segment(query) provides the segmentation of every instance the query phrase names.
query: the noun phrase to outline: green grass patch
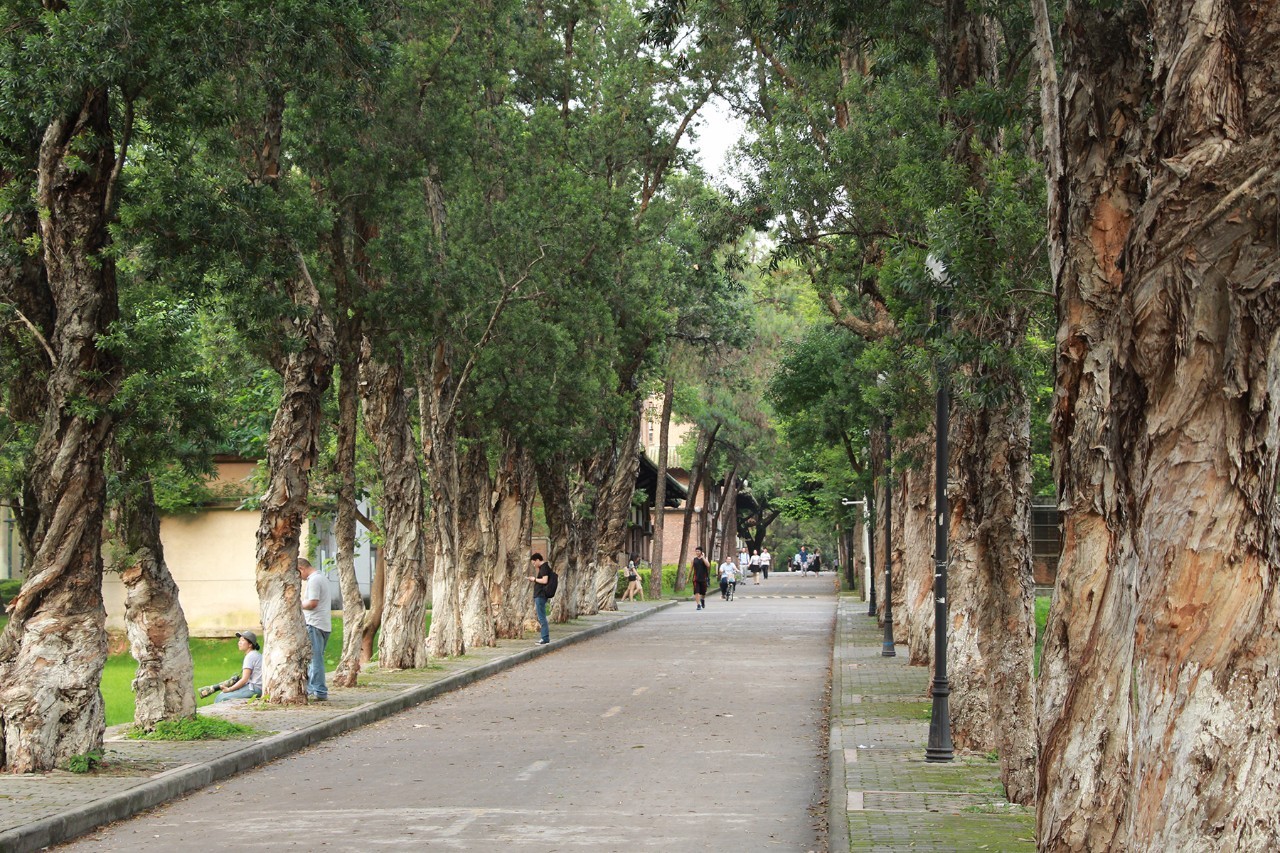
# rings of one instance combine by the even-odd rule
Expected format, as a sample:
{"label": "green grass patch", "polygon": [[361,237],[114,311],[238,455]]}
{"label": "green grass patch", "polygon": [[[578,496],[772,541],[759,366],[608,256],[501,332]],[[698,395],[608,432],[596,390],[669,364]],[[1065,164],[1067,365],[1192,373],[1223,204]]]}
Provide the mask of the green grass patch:
{"label": "green grass patch", "polygon": [[1036,627],[1034,657],[1034,676],[1039,676],[1045,629],[1049,612],[1051,600],[1051,596],[1037,596],[1035,600],[1035,621]]}
{"label": "green grass patch", "polygon": [[254,734],[255,730],[251,727],[213,716],[194,715],[183,719],[163,721],[157,724],[153,731],[147,731],[134,726],[127,734],[128,738],[160,741],[187,741],[217,739],[226,739]]}
{"label": "green grass patch", "polygon": [[[232,676],[240,677],[244,655],[239,651],[236,638],[192,638],[189,642],[192,655],[195,687],[218,683]],[[106,725],[111,726],[133,721],[135,707],[132,681],[136,673],[137,663],[127,650],[122,653],[110,655],[105,663],[101,685],[105,708]],[[326,672],[334,672],[341,657],[343,628],[341,617],[334,616],[333,629],[325,649]],[[203,707],[216,702],[217,693],[203,699],[197,699],[197,707]],[[425,621],[425,629],[429,631],[432,616],[428,610]],[[0,616],[0,631],[8,621],[8,616]],[[376,638],[373,657],[377,657]]]}

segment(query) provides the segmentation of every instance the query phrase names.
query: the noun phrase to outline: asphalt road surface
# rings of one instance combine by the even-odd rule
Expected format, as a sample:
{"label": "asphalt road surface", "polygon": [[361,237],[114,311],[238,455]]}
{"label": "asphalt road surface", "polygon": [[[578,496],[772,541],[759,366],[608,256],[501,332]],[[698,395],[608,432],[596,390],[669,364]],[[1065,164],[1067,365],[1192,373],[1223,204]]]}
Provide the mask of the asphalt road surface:
{"label": "asphalt road surface", "polygon": [[714,592],[704,612],[688,602],[591,641],[565,648],[366,728],[328,741],[67,845],[64,850],[388,851],[422,849],[492,851],[815,851],[825,849],[824,801],[828,775],[824,720],[835,602],[831,576],[798,578],[775,574],[762,586],[742,586],[735,601],[725,602]]}

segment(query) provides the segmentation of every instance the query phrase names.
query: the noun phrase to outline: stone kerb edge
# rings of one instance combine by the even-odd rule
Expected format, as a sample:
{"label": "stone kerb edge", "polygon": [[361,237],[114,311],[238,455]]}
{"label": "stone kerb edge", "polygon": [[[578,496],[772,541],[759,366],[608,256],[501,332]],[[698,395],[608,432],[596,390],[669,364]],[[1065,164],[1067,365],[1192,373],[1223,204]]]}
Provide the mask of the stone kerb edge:
{"label": "stone kerb edge", "polygon": [[851,849],[848,809],[848,787],[846,762],[841,721],[844,696],[843,647],[847,642],[847,612],[845,596],[837,594],[836,622],[832,646],[831,695],[829,699],[829,745],[828,840],[828,853],[845,853]]}
{"label": "stone kerb edge", "polygon": [[205,762],[171,770],[129,790],[113,794],[55,816],[38,820],[0,833],[0,853],[27,853],[74,839],[108,823],[121,820],[244,771],[298,751],[310,745],[385,718],[443,694],[505,671],[520,663],[555,650],[616,629],[678,604],[669,601],[592,626],[543,646],[528,648],[389,698],[356,708],[296,730],[283,732]]}

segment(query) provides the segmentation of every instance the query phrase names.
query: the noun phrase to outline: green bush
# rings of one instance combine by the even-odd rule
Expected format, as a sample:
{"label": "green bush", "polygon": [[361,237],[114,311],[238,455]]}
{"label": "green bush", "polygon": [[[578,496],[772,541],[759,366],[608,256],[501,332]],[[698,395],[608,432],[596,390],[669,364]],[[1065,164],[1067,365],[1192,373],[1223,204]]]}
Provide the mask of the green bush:
{"label": "green bush", "polygon": [[153,731],[149,731],[136,727],[131,728],[127,734],[129,738],[168,741],[187,741],[213,739],[224,739],[256,733],[252,727],[236,723],[218,717],[194,715],[186,718],[158,722]]}
{"label": "green bush", "polygon": [[[677,567],[673,564],[663,565],[662,586],[661,598],[674,594],[675,583]],[[642,587],[647,597],[652,573],[651,568],[642,567],[639,571]],[[625,577],[625,571],[619,573],[615,596],[620,598],[628,586]]]}
{"label": "green bush", "polygon": [[4,580],[0,580],[0,600],[6,603],[12,600],[18,593],[23,583],[22,579],[8,579]]}
{"label": "green bush", "polygon": [[80,774],[89,773],[102,763],[104,755],[101,749],[92,749],[85,753],[72,755],[68,758],[66,768],[69,772]]}

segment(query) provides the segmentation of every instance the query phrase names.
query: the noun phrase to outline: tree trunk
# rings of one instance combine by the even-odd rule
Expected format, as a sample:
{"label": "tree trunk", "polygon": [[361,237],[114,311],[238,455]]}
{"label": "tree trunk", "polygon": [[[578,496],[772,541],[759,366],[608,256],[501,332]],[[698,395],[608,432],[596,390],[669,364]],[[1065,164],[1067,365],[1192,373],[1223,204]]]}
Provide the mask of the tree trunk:
{"label": "tree trunk", "polygon": [[[908,645],[911,665],[928,666],[933,660],[934,600],[933,595],[934,563],[934,477],[932,464],[922,464],[917,467],[905,467],[897,472],[893,485],[893,501],[895,506],[893,567],[895,639]],[[932,435],[907,440],[901,455],[919,460],[931,460],[934,449]],[[879,607],[884,609],[883,591]]]}
{"label": "tree trunk", "polygon": [[432,495],[431,523],[434,542],[432,589],[432,623],[428,638],[429,653],[436,657],[461,655],[465,652],[460,577],[459,521],[461,486],[457,421],[451,402],[455,387],[452,372],[452,356],[447,344],[441,343],[433,350],[428,363],[419,367],[418,382],[423,441],[423,456]]}
{"label": "tree trunk", "polygon": [[490,597],[498,548],[494,513],[495,493],[490,472],[486,445],[472,423],[464,426],[465,447],[459,470],[459,501],[457,509],[459,577],[463,641],[466,648],[496,645],[496,635]]}
{"label": "tree trunk", "polygon": [[642,416],[640,401],[636,400],[628,431],[614,441],[614,449],[602,458],[608,468],[597,477],[602,484],[597,490],[595,515],[600,521],[595,562],[594,595],[594,610],[616,610],[616,593],[619,570],[627,563],[627,536],[630,525],[640,459],[639,440]]}
{"label": "tree trunk", "polygon": [[[1035,788],[1032,664],[1034,630],[1029,527],[1030,488],[1029,407],[1021,378],[1015,375],[995,376],[986,364],[961,366],[982,385],[1005,389],[1004,400],[977,411],[954,406],[948,491],[950,499],[950,598],[948,602],[949,672],[953,687],[952,737],[957,748],[981,751],[998,750],[1008,797],[1015,802],[1031,803]],[[946,7],[947,32],[939,51],[941,93],[947,104],[983,86],[999,87],[999,35],[994,18],[982,7],[960,0],[948,0]],[[1016,300],[995,319],[992,304],[976,306],[962,302],[956,309],[955,328],[1008,349],[1016,348],[1025,337],[1029,312],[1023,300]],[[970,187],[980,188],[988,181],[982,150],[1000,152],[1000,138],[989,130],[979,146],[975,140],[985,129],[966,115],[955,115],[948,106],[946,120],[957,133],[950,157],[965,169]]]}
{"label": "tree trunk", "polygon": [[367,337],[362,346],[361,370],[365,428],[375,448],[383,490],[383,546],[387,567],[386,580],[387,590],[379,646],[379,667],[388,670],[424,667],[428,661],[426,638],[426,585],[424,519],[424,495],[415,439],[409,421],[401,358],[397,353],[383,360],[374,355],[371,343]]}
{"label": "tree trunk", "polygon": [[682,529],[680,555],[677,564],[675,587],[676,592],[683,591],[687,581],[686,567],[688,556],[692,522],[698,502],[698,496],[701,490],[711,452],[714,448],[721,425],[718,421],[709,433],[704,432],[699,437],[694,464],[691,474],[689,493],[682,522]]}
{"label": "tree trunk", "polygon": [[[343,632],[341,657],[330,682],[337,687],[356,687],[362,661],[362,644],[365,626],[366,612],[355,571],[355,554],[357,530],[356,448],[358,436],[359,376],[358,330],[355,321],[340,313],[337,341],[340,378],[338,397],[339,409],[336,450],[334,464],[337,471],[338,486],[335,528],[337,551],[336,555],[343,606]],[[346,276],[337,276],[340,283]],[[346,289],[340,284],[340,292]]]}
{"label": "tree trunk", "polygon": [[658,470],[654,501],[653,535],[650,559],[651,573],[649,584],[649,596],[654,599],[660,598],[662,591],[662,570],[663,564],[665,524],[666,482],[668,474],[669,436],[674,393],[675,377],[668,364],[668,375],[665,382],[660,415],[659,444],[659,458],[656,462]]}
{"label": "tree trunk", "polygon": [[738,489],[736,473],[738,465],[734,464],[725,477],[721,489],[721,502],[714,523],[711,543],[706,555],[713,565],[726,558],[732,558],[736,542],[736,534],[732,543],[730,539],[730,531],[736,532],[736,500]]}
{"label": "tree trunk", "polygon": [[[371,662],[374,654],[375,638],[381,626],[383,612],[385,608],[386,568],[385,551],[382,547],[378,547],[375,555],[374,570],[371,586],[370,603],[363,627],[361,638],[360,661],[362,666]],[[427,553],[430,557],[432,546],[428,543]]]}
{"label": "tree trunk", "polygon": [[1034,670],[1034,589],[1031,566],[1030,527],[1031,460],[1029,401],[1016,377],[1009,377],[1007,405],[978,411],[958,407],[952,425],[951,483],[949,497],[951,539],[948,604],[952,737],[956,749],[999,753],[1002,780],[1010,801],[1026,804],[1034,801],[1036,769]]}
{"label": "tree trunk", "polygon": [[[127,558],[120,575],[126,591],[125,618],[131,653],[139,665],[132,686],[135,696],[135,725],[150,732],[158,722],[188,717],[196,712],[193,669],[187,623],[179,601],[178,590],[165,561],[160,535],[160,519],[149,478],[144,478],[133,493],[122,496],[112,511],[112,525]],[[116,469],[128,479],[121,459]]]}
{"label": "tree trunk", "polygon": [[1280,649],[1280,587],[1277,583],[1277,419],[1280,241],[1275,163],[1280,144],[1280,3],[1166,2],[1117,6],[1073,5],[1067,12],[1062,104],[1066,171],[1064,272],[1057,284],[1059,315],[1055,453],[1064,517],[1064,544],[1042,665],[1040,708],[1041,774],[1037,832],[1040,850],[1273,850],[1280,846],[1280,760],[1275,745]]}
{"label": "tree trunk", "polygon": [[548,558],[559,575],[559,591],[551,603],[550,616],[557,622],[567,621],[585,613],[595,602],[593,582],[594,570],[590,558],[595,555],[598,527],[594,519],[587,515],[586,487],[581,472],[571,468],[562,458],[535,465],[539,490],[541,495],[551,543]]}
{"label": "tree trunk", "polygon": [[497,504],[494,514],[497,545],[496,561],[490,597],[493,609],[496,636],[507,639],[522,637],[525,631],[536,625],[528,576],[533,517],[533,502],[536,491],[535,473],[531,456],[509,436],[504,436],[504,451],[499,466],[495,484]]}
{"label": "tree trunk", "polygon": [[118,360],[96,346],[118,314],[115,266],[108,248],[112,173],[116,162],[107,91],[87,91],[76,110],[49,123],[41,143],[37,170],[41,247],[56,318],[49,346],[52,364],[47,386],[46,407],[32,458],[30,480],[37,514],[31,538],[34,556],[25,584],[9,606],[10,621],[0,636],[0,768],[17,773],[48,770],[72,757],[101,747],[105,716],[99,686],[106,655],[105,615],[101,593],[101,533],[105,495],[104,458],[114,425],[109,406],[121,378]]}
{"label": "tree trunk", "polygon": [[261,517],[257,537],[256,584],[263,621],[263,696],[273,704],[301,704],[306,702],[307,665],[311,654],[300,604],[300,579],[297,569],[301,529],[308,511],[309,475],[318,453],[318,440],[324,416],[324,396],[331,381],[335,339],[331,323],[321,307],[319,294],[300,257],[301,275],[287,283],[290,300],[302,313],[296,317],[281,319],[280,338],[271,360],[283,379],[282,399],[273,422],[267,444],[268,488],[261,505]]}

